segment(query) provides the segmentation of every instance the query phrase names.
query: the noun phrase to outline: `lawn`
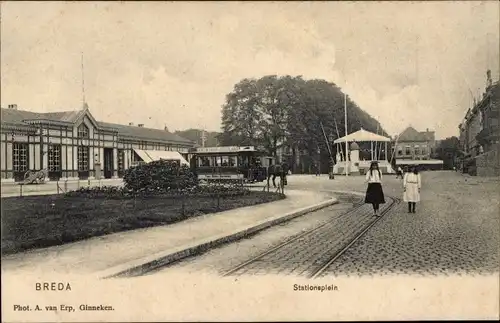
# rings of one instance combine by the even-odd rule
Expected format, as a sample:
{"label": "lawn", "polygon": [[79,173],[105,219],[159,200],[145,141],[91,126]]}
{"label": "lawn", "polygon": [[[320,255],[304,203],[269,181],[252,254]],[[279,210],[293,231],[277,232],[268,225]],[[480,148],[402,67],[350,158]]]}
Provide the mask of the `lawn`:
{"label": "lawn", "polygon": [[221,197],[218,204],[217,198],[206,196],[190,196],[183,199],[176,196],[161,196],[139,199],[118,199],[71,197],[65,197],[61,195],[2,198],[2,238],[1,242],[2,254],[10,254],[36,248],[41,248],[58,245],[112,233],[148,227],[171,224],[194,216],[275,201],[285,197],[279,194],[251,191],[243,195]]}

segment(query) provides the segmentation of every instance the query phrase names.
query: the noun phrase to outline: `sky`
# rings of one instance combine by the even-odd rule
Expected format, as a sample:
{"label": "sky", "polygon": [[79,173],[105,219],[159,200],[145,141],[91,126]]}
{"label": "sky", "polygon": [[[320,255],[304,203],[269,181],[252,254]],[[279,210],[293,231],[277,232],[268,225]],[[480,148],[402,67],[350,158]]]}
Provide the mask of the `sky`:
{"label": "sky", "polygon": [[82,108],[83,94],[96,120],[126,124],[132,122],[154,128],[168,127],[170,131],[197,128],[220,131],[221,107],[236,83],[245,78],[259,78],[266,75],[301,75],[306,79],[320,78],[336,83],[364,110],[376,118],[390,135],[395,135],[410,125],[421,131],[428,129],[436,132],[437,139],[458,135],[458,126],[472,102],[472,96],[480,97],[486,84],[486,69],[491,69],[494,81],[499,79],[499,3],[495,1],[475,2],[438,2],[165,2],[1,2],[1,107],[16,103],[20,110],[47,112],[76,110]]}

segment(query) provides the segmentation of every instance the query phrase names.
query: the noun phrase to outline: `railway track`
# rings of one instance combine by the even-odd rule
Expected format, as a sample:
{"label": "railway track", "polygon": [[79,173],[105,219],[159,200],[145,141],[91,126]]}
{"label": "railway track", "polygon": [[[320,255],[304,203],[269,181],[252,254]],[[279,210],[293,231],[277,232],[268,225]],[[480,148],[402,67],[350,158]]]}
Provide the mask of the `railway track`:
{"label": "railway track", "polygon": [[362,199],[353,200],[354,207],[340,215],[310,230],[304,232],[268,250],[229,270],[221,275],[225,276],[240,275],[246,274],[250,275],[265,272],[272,272],[282,274],[296,274],[314,279],[320,277],[325,270],[343,254],[392,209],[401,200],[391,197],[386,197],[388,203],[381,205],[380,216],[373,216],[371,206],[363,203]]}

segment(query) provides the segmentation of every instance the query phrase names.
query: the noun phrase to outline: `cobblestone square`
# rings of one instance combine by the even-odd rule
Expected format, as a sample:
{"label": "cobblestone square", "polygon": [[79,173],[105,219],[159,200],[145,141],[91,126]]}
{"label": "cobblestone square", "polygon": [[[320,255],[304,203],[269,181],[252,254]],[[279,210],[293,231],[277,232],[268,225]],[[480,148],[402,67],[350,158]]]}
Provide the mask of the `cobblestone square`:
{"label": "cobblestone square", "polygon": [[[408,213],[407,204],[401,201],[397,204],[322,272],[321,276],[353,276],[397,274],[426,276],[433,275],[465,274],[470,275],[498,273],[499,262],[499,181],[493,178],[474,178],[453,172],[433,171],[422,173],[422,198],[414,214]],[[360,202],[366,186],[362,177],[338,177],[334,180],[322,177],[300,175],[290,177],[288,189],[303,189],[322,191],[336,191],[341,198],[341,204],[335,208],[318,211],[295,220],[267,230],[251,238],[222,247],[176,265],[172,269],[203,271],[208,267],[223,272],[304,232],[327,222],[325,226],[314,234],[303,236],[287,246],[281,247],[235,272],[239,275],[270,274],[278,272],[283,275],[306,275],[311,269],[327,262],[365,228],[374,221],[370,206],[366,205],[347,213],[355,204]],[[391,197],[402,198],[402,182],[394,176],[385,176],[383,185],[387,200]],[[348,193],[359,193],[356,197]]]}

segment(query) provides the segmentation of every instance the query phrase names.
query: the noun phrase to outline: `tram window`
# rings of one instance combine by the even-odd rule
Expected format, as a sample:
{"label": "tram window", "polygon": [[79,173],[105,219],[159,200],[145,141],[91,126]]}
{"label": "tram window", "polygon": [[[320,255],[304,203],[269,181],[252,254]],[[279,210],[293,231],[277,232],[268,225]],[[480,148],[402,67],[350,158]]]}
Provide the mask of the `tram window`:
{"label": "tram window", "polygon": [[229,165],[230,167],[234,167],[237,166],[238,160],[236,156],[230,156],[229,159]]}
{"label": "tram window", "polygon": [[214,166],[220,166],[221,164],[221,156],[215,156],[217,157],[213,157],[214,162]]}
{"label": "tram window", "polygon": [[221,166],[227,166],[225,167],[229,166],[229,157],[227,156],[222,156],[221,159]]}
{"label": "tram window", "polygon": [[248,166],[248,156],[238,156],[239,162],[238,160],[238,165],[246,167]]}
{"label": "tram window", "polygon": [[208,157],[198,157],[198,166],[204,166],[206,167],[210,166],[210,161]]}

